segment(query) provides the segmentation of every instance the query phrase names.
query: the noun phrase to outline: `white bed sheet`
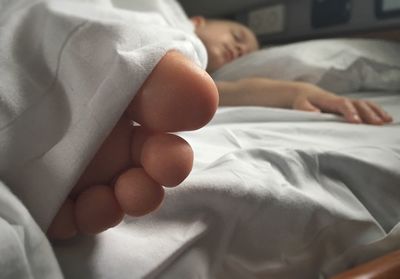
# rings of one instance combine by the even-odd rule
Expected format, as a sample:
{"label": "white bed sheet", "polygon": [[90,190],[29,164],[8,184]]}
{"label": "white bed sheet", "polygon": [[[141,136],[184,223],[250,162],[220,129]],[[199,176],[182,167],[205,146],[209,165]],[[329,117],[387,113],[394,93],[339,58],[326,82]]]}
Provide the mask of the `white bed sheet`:
{"label": "white bed sheet", "polygon": [[400,247],[400,93],[362,94],[379,103],[394,116],[394,123],[382,127],[348,124],[336,116],[279,109],[253,107],[221,108],[212,122],[201,130],[182,134],[193,146],[195,153],[195,169],[181,186],[167,191],[165,202],[157,212],[143,218],[126,218],[122,224],[94,238],[82,237],[55,245],[55,251],[66,278],[247,278],[302,279],[324,278],[348,267]]}
{"label": "white bed sheet", "polygon": [[[345,124],[333,116],[264,108],[221,108],[212,123],[199,131],[181,134],[194,146],[196,157],[194,172],[180,187],[168,191],[165,203],[160,210],[144,218],[126,218],[123,224],[93,238],[83,237],[55,244],[56,255],[66,278],[264,278],[268,276],[275,278],[322,278],[351,264],[375,256],[399,246],[399,139],[400,99],[399,95],[376,98],[395,116],[395,123],[384,127]],[[5,27],[1,29],[0,82],[2,87],[0,141],[0,176],[31,213],[4,186],[0,184],[0,217],[2,244],[0,251],[1,278],[56,278],[61,276],[53,254],[40,228],[45,229],[63,199],[96,148],[153,67],[168,49],[178,49],[199,64],[205,66],[205,50],[198,40],[184,28],[180,30],[161,13],[138,14],[112,8],[108,0],[33,0],[0,1],[1,20]],[[163,0],[153,0],[154,5],[164,11]],[[144,45],[137,46],[137,31],[141,33]],[[119,92],[120,98],[110,100],[110,92]],[[166,42],[160,42],[159,33],[165,35]],[[160,24],[165,27],[165,32],[159,32]],[[192,28],[186,18],[187,29]],[[147,24],[156,22],[156,28]]]}

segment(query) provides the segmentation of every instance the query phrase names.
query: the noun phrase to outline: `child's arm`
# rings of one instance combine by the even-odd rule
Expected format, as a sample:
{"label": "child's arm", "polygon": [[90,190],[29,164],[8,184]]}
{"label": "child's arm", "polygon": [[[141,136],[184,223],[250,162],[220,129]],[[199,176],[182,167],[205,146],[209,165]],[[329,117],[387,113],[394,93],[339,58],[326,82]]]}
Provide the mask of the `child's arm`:
{"label": "child's arm", "polygon": [[220,96],[220,106],[235,106],[239,105],[258,106],[264,106],[286,108],[290,108],[299,110],[321,112],[319,111],[335,113],[342,115],[348,122],[355,123],[365,123],[379,125],[393,121],[391,116],[384,111],[377,105],[369,101],[359,100],[354,100],[344,97],[337,96],[314,85],[308,83],[300,82],[272,80],[264,78],[248,78],[235,81],[220,81],[216,82]]}

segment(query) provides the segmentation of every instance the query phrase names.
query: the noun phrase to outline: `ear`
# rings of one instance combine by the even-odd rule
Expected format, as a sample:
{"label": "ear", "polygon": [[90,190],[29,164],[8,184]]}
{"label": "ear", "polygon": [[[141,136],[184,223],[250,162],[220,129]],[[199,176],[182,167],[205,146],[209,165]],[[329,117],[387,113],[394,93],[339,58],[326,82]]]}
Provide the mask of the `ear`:
{"label": "ear", "polygon": [[196,29],[205,25],[206,21],[206,19],[204,17],[200,16],[194,16],[189,19],[193,22],[193,23],[195,27],[195,29]]}

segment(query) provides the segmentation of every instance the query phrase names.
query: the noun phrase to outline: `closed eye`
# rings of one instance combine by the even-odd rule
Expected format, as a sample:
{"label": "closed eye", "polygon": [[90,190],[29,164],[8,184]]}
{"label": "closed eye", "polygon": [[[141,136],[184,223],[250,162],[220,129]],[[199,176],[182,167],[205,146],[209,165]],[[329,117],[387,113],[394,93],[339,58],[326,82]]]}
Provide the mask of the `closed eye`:
{"label": "closed eye", "polygon": [[234,36],[235,41],[240,42],[244,41],[243,40],[243,37],[241,33],[241,32],[234,30],[231,31],[233,38]]}

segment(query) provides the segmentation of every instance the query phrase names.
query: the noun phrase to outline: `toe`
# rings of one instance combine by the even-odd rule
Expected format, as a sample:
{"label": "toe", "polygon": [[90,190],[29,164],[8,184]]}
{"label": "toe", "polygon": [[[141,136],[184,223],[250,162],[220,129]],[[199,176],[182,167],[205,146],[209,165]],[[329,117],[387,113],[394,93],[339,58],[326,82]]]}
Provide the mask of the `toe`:
{"label": "toe", "polygon": [[140,126],[138,126],[133,128],[133,134],[131,142],[131,159],[133,167],[141,167],[142,165],[141,160],[141,156],[144,145],[145,142],[152,136],[157,133],[151,132],[150,131]]}
{"label": "toe", "polygon": [[198,129],[208,123],[214,114],[218,105],[218,93],[215,84],[212,79],[207,73],[181,54],[175,51],[170,51],[159,62],[143,85],[141,89],[137,94],[127,110],[129,117],[149,129],[156,131],[170,131],[168,132]]}
{"label": "toe", "polygon": [[162,202],[164,195],[164,191],[161,185],[156,182],[141,168],[133,168],[128,170],[118,177],[114,188],[116,197],[120,205],[124,212],[132,216],[142,216],[156,209]]}
{"label": "toe", "polygon": [[67,199],[62,205],[60,209],[55,217],[52,222],[46,234],[52,239],[67,239],[72,237],[77,234],[77,228],[75,223],[74,210],[75,206],[73,200]]}
{"label": "toe", "polygon": [[99,185],[90,187],[83,192],[79,194],[75,204],[75,213],[76,223],[79,231],[85,234],[95,234],[101,232],[118,224],[122,219],[124,214],[120,206],[115,197],[113,189],[108,186]]}
{"label": "toe", "polygon": [[161,185],[169,187],[175,186],[181,183],[189,174],[193,165],[193,151],[189,144],[185,140],[174,134],[170,134],[150,132],[142,127],[135,127],[133,134],[131,148],[132,162],[135,167],[143,167],[149,176]]}
{"label": "toe", "polygon": [[146,172],[157,182],[164,186],[175,186],[181,183],[189,174],[192,168],[193,162],[193,152],[189,144],[184,139],[172,134],[155,134],[147,139],[143,146],[141,154],[141,163]]}

